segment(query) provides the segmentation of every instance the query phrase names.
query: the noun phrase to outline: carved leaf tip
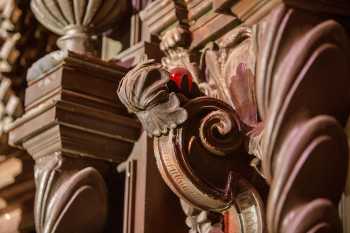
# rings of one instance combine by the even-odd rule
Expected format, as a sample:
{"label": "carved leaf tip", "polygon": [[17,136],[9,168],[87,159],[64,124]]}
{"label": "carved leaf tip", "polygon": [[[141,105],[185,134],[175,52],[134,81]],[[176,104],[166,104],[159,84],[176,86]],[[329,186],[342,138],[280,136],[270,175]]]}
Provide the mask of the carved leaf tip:
{"label": "carved leaf tip", "polygon": [[244,63],[240,63],[237,67],[236,74],[232,78],[232,82],[230,87],[233,101],[239,115],[241,119],[246,125],[251,126],[255,126],[258,122],[257,115],[257,108],[255,98],[254,82],[255,78],[251,70]]}
{"label": "carved leaf tip", "polygon": [[174,129],[180,124],[184,123],[187,118],[187,113],[185,109],[180,106],[180,102],[176,94],[169,91],[167,84],[170,80],[168,72],[164,69],[162,65],[151,60],[145,60],[129,71],[121,81],[119,85],[117,93],[120,100],[127,108],[129,112],[136,114],[149,136],[160,136],[168,133],[170,129]]}

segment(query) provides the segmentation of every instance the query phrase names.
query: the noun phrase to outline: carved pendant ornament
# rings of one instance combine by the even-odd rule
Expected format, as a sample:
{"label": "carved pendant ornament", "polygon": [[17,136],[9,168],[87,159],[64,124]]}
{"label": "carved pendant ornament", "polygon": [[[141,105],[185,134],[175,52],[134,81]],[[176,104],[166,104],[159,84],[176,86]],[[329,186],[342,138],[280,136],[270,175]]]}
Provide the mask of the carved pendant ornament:
{"label": "carved pendant ornament", "polygon": [[[348,35],[342,25],[332,19],[312,15],[304,11],[281,4],[260,23],[252,27],[241,26],[228,33],[219,40],[208,44],[202,51],[201,65],[190,62],[188,50],[172,48],[163,60],[163,65],[148,61],[140,64],[129,72],[120,83],[118,93],[120,100],[131,112],[136,114],[147,132],[154,140],[154,151],[160,173],[167,184],[183,202],[202,210],[229,214],[231,226],[223,226],[227,232],[267,232],[272,233],[341,232],[337,206],[344,188],[348,166],[348,147],[345,134],[343,129],[348,119],[350,107],[350,63],[350,47]],[[264,180],[269,188],[267,201],[256,179]],[[193,230],[202,221],[194,220],[197,224],[190,224],[192,232],[202,232],[200,228]],[[197,215],[186,214],[191,219],[197,219]],[[168,45],[163,41],[163,47],[173,47]]]}

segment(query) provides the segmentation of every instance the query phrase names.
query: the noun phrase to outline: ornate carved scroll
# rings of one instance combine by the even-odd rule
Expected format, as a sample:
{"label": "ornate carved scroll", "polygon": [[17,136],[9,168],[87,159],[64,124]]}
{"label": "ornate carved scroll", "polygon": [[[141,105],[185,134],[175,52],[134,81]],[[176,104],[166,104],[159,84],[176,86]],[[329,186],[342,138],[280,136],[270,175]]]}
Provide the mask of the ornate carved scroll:
{"label": "ornate carved scroll", "polygon": [[237,113],[239,118],[242,123],[242,130],[249,140],[248,152],[256,157],[250,163],[261,175],[261,150],[260,145],[262,136],[263,124],[260,120],[257,109],[255,83],[256,56],[258,48],[258,26],[251,27],[245,26],[240,26],[228,33],[217,42],[211,42],[204,48],[202,56],[202,62],[201,66],[206,75],[206,82],[201,83],[201,86],[207,95],[217,98],[231,105]]}
{"label": "ornate carved scroll", "polygon": [[[180,93],[176,95],[170,89],[166,82],[160,82],[160,80],[168,80],[164,76],[169,75],[160,64],[145,63],[136,67],[125,76],[120,84],[118,91],[118,96],[131,112],[135,113],[143,124],[148,133],[154,136],[154,150],[158,167],[163,178],[170,188],[182,199],[201,209],[220,212],[237,206],[238,212],[242,212],[242,218],[236,223],[247,230],[243,232],[263,232],[263,222],[262,203],[258,193],[248,181],[254,174],[249,165],[250,158],[243,146],[243,136],[239,117],[229,105],[217,99],[206,97],[199,97],[189,100],[183,97]],[[152,112],[154,108],[168,102],[175,97],[182,100],[182,106],[168,104],[167,108],[162,107],[163,114],[170,114],[169,118],[159,118],[163,121],[154,120]],[[182,110],[186,116],[182,121],[175,121],[171,114]],[[162,130],[154,130],[154,122],[159,126]],[[245,211],[252,211],[252,214],[243,215]],[[176,122],[172,128],[170,122]]]}
{"label": "ornate carved scroll", "polygon": [[344,187],[348,161],[348,147],[343,129],[349,114],[350,88],[349,77],[350,73],[349,66],[349,39],[343,27],[337,22],[312,15],[307,12],[281,6],[270,15],[261,29],[261,46],[257,65],[257,99],[261,116],[265,123],[265,127],[261,145],[263,172],[271,186],[267,207],[267,225],[270,233],[325,232],[341,232],[337,211],[337,205]]}

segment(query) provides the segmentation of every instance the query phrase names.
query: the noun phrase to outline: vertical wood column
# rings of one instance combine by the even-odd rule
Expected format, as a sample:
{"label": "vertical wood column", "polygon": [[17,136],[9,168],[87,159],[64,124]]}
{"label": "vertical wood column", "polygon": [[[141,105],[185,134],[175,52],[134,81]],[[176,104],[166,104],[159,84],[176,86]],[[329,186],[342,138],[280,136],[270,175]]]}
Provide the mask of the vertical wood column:
{"label": "vertical wood column", "polygon": [[[36,198],[35,203],[35,216],[37,233],[82,232],[98,233],[103,232],[119,232],[122,227],[121,217],[122,206],[123,180],[116,170],[116,165],[126,159],[139,135],[139,123],[130,117],[125,109],[120,104],[115,102],[114,95],[119,80],[125,72],[123,68],[106,63],[94,58],[86,57],[68,52],[63,52],[61,62],[42,72],[28,72],[32,75],[26,92],[25,105],[26,114],[12,125],[9,140],[11,144],[22,147],[28,151],[35,161]],[[39,60],[31,69],[38,70],[50,62],[51,55]]]}
{"label": "vertical wood column", "polygon": [[171,192],[162,179],[159,173],[154,156],[153,148],[151,139],[147,137],[146,133],[143,133],[127,161],[119,166],[117,170],[125,172],[126,185],[125,186],[124,223],[124,228],[123,233],[161,233],[166,232],[170,233],[187,232],[188,230],[184,223],[185,218],[178,199],[175,194]]}

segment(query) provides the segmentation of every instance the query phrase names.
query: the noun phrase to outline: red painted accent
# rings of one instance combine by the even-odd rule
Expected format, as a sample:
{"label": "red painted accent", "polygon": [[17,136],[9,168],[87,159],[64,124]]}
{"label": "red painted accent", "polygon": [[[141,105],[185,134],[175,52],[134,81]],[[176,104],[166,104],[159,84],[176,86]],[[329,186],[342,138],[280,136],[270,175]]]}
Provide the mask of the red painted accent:
{"label": "red painted accent", "polygon": [[240,223],[237,222],[236,213],[233,209],[235,207],[231,207],[229,210],[224,213],[224,233],[236,233],[240,232]]}
{"label": "red painted accent", "polygon": [[183,90],[182,89],[182,84],[184,77],[187,77],[188,84],[189,90],[187,91],[192,91],[192,85],[193,79],[191,74],[188,70],[184,68],[178,67],[179,68],[175,68],[170,71],[170,79],[175,82],[175,83],[179,90],[185,91]]}
{"label": "red painted accent", "polygon": [[230,213],[226,212],[224,214],[224,223],[223,225],[224,229],[224,233],[229,233],[229,214]]}

